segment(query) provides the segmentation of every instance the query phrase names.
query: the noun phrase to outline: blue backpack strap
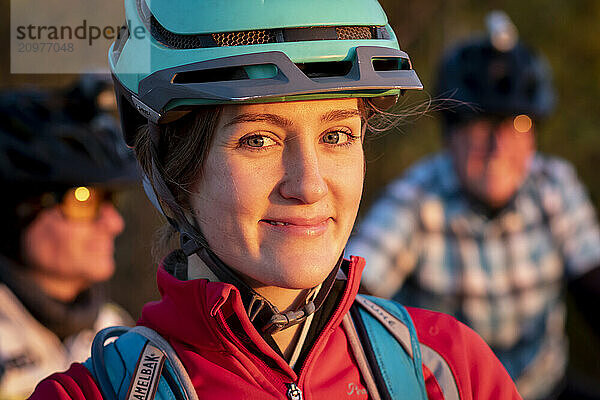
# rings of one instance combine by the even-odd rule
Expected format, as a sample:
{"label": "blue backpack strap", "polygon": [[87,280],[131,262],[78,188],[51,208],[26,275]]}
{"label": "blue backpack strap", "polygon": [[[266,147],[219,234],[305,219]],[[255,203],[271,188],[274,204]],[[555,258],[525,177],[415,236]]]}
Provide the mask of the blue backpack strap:
{"label": "blue backpack strap", "polygon": [[[92,345],[92,356],[83,364],[94,377],[105,399],[110,400],[148,400],[153,399],[168,400],[199,400],[188,375],[175,352],[168,342],[157,333],[149,328],[139,326],[134,328],[120,327],[113,327],[104,329],[97,334]],[[105,345],[106,341],[116,337],[117,339]]]}
{"label": "blue backpack strap", "polygon": [[374,377],[378,384],[379,395],[382,400],[408,399],[427,400],[427,394],[423,374],[420,347],[415,328],[409,315],[405,308],[392,300],[386,300],[370,296],[358,295],[355,302],[358,306],[351,309],[352,318],[359,336],[366,339],[362,342],[364,351],[369,363]]}

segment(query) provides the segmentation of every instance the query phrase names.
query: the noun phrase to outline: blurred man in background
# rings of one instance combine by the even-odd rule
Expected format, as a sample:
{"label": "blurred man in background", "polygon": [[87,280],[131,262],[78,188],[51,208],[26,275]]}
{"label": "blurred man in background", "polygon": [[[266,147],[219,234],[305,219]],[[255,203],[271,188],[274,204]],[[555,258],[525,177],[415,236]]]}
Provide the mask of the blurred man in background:
{"label": "blurred man in background", "polygon": [[3,233],[0,245],[0,399],[22,399],[30,394],[38,381],[54,371],[68,368],[71,362],[84,360],[89,354],[90,345],[95,333],[106,326],[131,324],[131,319],[122,309],[108,302],[97,284],[110,278],[115,270],[114,239],[124,228],[124,221],[112,202],[112,191],[121,186],[136,181],[138,177],[134,157],[122,141],[117,124],[107,110],[114,105],[114,95],[108,80],[96,75],[86,75],[65,93],[36,90],[7,91],[0,93],[0,209]]}
{"label": "blurred man in background", "polygon": [[594,307],[600,293],[600,234],[594,210],[572,167],[566,161],[536,153],[535,134],[537,124],[551,112],[554,101],[550,73],[544,60],[518,40],[516,28],[504,13],[491,13],[488,19],[488,35],[463,42],[449,51],[441,63],[438,82],[439,96],[456,100],[456,104],[443,111],[444,150],[413,167],[401,178],[390,185],[359,226],[357,233],[349,242],[347,254],[362,254],[368,262],[362,281],[366,290],[380,296],[391,296],[403,303],[450,313],[473,328],[490,344],[513,378],[525,399],[586,398],[582,393],[571,397],[566,391],[567,343],[565,333],[565,308],[563,292],[566,281],[573,292],[583,313],[600,333],[600,322]]}

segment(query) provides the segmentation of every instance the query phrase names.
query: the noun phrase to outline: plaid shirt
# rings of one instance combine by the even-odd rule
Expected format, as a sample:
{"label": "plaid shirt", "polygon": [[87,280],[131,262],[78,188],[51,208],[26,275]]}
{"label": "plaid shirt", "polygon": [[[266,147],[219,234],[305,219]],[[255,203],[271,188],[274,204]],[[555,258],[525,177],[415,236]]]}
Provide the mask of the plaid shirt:
{"label": "plaid shirt", "polygon": [[367,289],[376,295],[395,298],[405,304],[444,312],[453,315],[477,331],[493,349],[516,382],[524,398],[533,398],[554,388],[565,374],[567,347],[564,329],[565,309],[562,293],[565,280],[580,276],[600,264],[600,234],[593,208],[572,167],[565,161],[540,155],[534,157],[528,177],[511,202],[499,213],[491,218],[471,203],[461,190],[448,153],[440,153],[412,167],[402,179],[393,182],[359,225],[357,233],[350,239],[346,253],[366,257],[367,263],[362,282]]}

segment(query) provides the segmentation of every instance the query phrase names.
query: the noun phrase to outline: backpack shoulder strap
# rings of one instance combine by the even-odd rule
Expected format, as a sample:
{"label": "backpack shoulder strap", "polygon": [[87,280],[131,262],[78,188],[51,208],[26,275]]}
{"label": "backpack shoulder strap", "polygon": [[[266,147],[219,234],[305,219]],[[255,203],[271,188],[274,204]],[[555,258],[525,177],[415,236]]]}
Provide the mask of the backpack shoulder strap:
{"label": "backpack shoulder strap", "polygon": [[92,355],[84,364],[94,377],[105,399],[110,400],[148,400],[152,399],[187,400],[199,400],[188,375],[174,350],[166,340],[150,328],[138,326],[133,328],[121,327],[113,327],[104,329],[97,334],[92,345]]}
{"label": "backpack shoulder strap", "polygon": [[420,346],[417,337],[416,330],[408,313],[404,307],[394,301],[368,296],[358,295],[355,302],[358,306],[352,308],[351,313],[354,325],[360,337],[364,352],[374,377],[378,384],[379,394],[382,400],[407,398],[427,400],[427,394],[423,374]]}

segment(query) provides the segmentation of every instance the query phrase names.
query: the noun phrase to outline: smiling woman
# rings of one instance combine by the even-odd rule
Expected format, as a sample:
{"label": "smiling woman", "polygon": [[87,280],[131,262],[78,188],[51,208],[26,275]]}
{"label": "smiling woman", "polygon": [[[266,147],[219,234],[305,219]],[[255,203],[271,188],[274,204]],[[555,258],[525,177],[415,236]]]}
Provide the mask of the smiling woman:
{"label": "smiling woman", "polygon": [[[166,3],[126,0],[130,28],[149,26],[155,39],[144,44],[152,48],[151,66],[145,65],[134,39],[112,45],[110,60],[116,85],[125,137],[134,148],[146,179],[147,194],[181,236],[181,248],[164,257],[157,273],[162,300],[144,307],[138,330],[124,334],[114,343],[102,346],[110,333],[98,336],[91,359],[41,383],[33,399],[133,398],[137,396],[167,398],[184,389],[188,398],[259,399],[394,399],[519,398],[511,381],[487,346],[471,331],[447,317],[373,298],[357,297],[364,260],[359,257],[342,257],[357,213],[362,193],[365,165],[362,143],[371,117],[404,90],[422,88],[406,54],[401,51],[380,5],[374,0],[252,2],[245,0],[222,1],[218,9],[207,3],[179,9]],[[169,359],[160,374],[159,347]],[[141,74],[128,74],[132,63],[139,63]],[[187,9],[202,10],[197,19],[189,18]],[[241,16],[239,25],[222,15]]]}

